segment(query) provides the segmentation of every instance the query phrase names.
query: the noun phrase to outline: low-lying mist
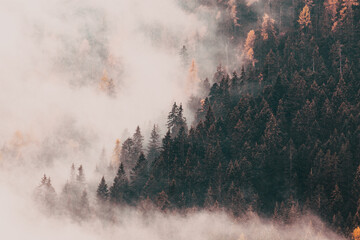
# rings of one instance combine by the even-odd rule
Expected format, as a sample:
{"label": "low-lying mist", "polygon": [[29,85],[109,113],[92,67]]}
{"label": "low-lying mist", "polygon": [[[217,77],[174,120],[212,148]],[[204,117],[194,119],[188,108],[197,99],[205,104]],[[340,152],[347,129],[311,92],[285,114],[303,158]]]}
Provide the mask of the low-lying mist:
{"label": "low-lying mist", "polygon": [[[299,218],[296,223],[286,226],[267,220],[262,219],[253,213],[250,213],[241,219],[234,219],[223,211],[211,212],[203,210],[190,209],[187,213],[169,212],[161,212],[154,208],[145,212],[140,208],[125,207],[121,208],[113,207],[110,214],[115,217],[111,221],[100,218],[94,214],[84,221],[78,221],[65,214],[59,214],[40,211],[41,207],[36,205],[31,198],[30,189],[20,190],[22,185],[29,184],[22,181],[22,177],[18,178],[5,178],[6,174],[1,173],[1,183],[0,194],[2,195],[0,209],[2,213],[0,220],[1,230],[1,237],[8,239],[111,239],[118,238],[132,240],[150,239],[154,240],[167,239],[174,239],[179,240],[184,239],[230,239],[238,240],[267,239],[316,239],[320,240],[331,239],[344,239],[325,227],[319,219],[310,215]],[[92,210],[97,211],[94,203]]]}

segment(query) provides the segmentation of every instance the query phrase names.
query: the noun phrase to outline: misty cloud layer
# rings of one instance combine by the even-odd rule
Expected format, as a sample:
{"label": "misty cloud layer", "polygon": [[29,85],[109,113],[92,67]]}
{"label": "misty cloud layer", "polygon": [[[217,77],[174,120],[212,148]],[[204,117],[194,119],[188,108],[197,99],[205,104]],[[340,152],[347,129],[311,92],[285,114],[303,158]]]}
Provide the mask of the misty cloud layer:
{"label": "misty cloud layer", "polygon": [[142,212],[135,209],[125,209],[115,210],[117,218],[117,223],[102,222],[95,218],[79,223],[71,220],[65,216],[58,216],[46,217],[38,212],[31,201],[27,198],[25,194],[20,194],[6,188],[1,188],[0,196],[7,196],[2,202],[0,209],[4,217],[0,218],[0,223],[2,227],[1,235],[7,237],[7,239],[23,239],[27,238],[34,239],[111,239],[118,238],[132,240],[153,239],[151,240],[172,239],[178,240],[193,239],[201,240],[210,239],[248,240],[257,239],[310,239],[322,240],[331,239],[343,239],[330,231],[316,218],[310,216],[304,217],[295,224],[290,226],[284,226],[268,221],[263,220],[254,215],[250,215],[245,219],[236,222],[224,213],[211,213],[202,211],[188,214],[187,216],[176,214],[153,212],[144,215]]}

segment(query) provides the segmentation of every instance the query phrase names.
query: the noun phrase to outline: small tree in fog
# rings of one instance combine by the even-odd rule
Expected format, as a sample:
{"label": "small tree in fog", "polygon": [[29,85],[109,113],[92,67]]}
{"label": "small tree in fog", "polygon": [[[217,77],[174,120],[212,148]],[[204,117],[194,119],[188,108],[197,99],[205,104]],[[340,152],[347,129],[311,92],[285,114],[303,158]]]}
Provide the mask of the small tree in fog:
{"label": "small tree in fog", "polygon": [[139,155],[140,155],[143,150],[143,144],[144,138],[141,133],[140,127],[138,125],[134,134],[133,133],[134,150],[134,155],[137,159]]}
{"label": "small tree in fog", "polygon": [[135,165],[136,161],[135,146],[133,139],[129,138],[127,139],[126,139],[122,145],[121,154],[121,164],[127,169],[125,170],[132,169]]}
{"label": "small tree in fog", "polygon": [[120,141],[118,138],[115,143],[115,145],[111,159],[110,165],[110,169],[111,168],[115,170],[119,167],[120,163],[121,150],[121,146]]}
{"label": "small tree in fog", "polygon": [[79,204],[79,215],[81,218],[85,218],[89,217],[90,213],[90,206],[88,198],[87,191],[85,190],[83,190]]}
{"label": "small tree in fog", "polygon": [[50,211],[54,211],[55,206],[56,208],[56,204],[57,196],[55,190],[52,185],[50,177],[46,177],[45,173],[41,180],[41,184],[35,190],[34,194],[35,199],[40,205],[43,209],[50,212]]}
{"label": "small tree in fog", "polygon": [[166,191],[163,191],[159,193],[156,199],[156,203],[157,207],[161,210],[165,210],[169,208],[170,206],[170,201],[168,199],[168,195],[164,192]]}
{"label": "small tree in fog", "polygon": [[78,173],[76,177],[77,181],[80,183],[84,183],[85,181],[85,177],[82,165],[80,165],[78,169]]}
{"label": "small tree in fog", "polygon": [[76,178],[76,172],[74,163],[72,163],[70,173],[70,180],[71,182],[75,182]]}
{"label": "small tree in fog", "polygon": [[160,145],[160,137],[158,127],[155,125],[154,125],[151,133],[150,140],[148,146],[148,151],[147,158],[150,165],[154,160],[155,158],[159,156],[160,152],[159,153]]}
{"label": "small tree in fog", "polygon": [[128,186],[128,181],[125,173],[123,164],[121,163],[118,169],[118,171],[116,177],[115,176],[113,184],[110,188],[110,200],[115,203],[125,202],[124,201],[124,194],[126,194]]}
{"label": "small tree in fog", "polygon": [[103,202],[107,200],[109,196],[109,192],[108,187],[105,180],[104,176],[103,176],[97,189],[97,198],[99,202]]}

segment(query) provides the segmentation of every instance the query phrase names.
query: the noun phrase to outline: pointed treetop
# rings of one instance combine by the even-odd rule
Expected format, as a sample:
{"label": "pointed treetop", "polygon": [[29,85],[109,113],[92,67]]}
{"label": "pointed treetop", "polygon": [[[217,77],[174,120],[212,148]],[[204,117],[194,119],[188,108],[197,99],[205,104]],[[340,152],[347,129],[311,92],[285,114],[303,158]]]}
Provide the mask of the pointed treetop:
{"label": "pointed treetop", "polygon": [[299,16],[298,23],[300,24],[300,28],[303,29],[304,27],[308,27],[309,26],[310,28],[311,23],[310,10],[308,5],[306,4],[302,10]]}

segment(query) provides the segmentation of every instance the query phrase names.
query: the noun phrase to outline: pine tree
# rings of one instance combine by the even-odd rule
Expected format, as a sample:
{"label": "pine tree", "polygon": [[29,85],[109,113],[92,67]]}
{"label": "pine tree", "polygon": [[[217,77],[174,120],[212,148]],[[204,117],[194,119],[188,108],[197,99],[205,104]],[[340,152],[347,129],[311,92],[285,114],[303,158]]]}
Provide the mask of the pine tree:
{"label": "pine tree", "polygon": [[121,150],[121,143],[119,139],[117,139],[115,143],[115,145],[112,155],[111,159],[110,166],[112,169],[116,169],[118,168],[120,164]]}
{"label": "pine tree", "polygon": [[360,240],[360,228],[358,225],[353,231],[351,235],[352,235],[353,240]]}
{"label": "pine tree", "polygon": [[106,70],[104,70],[103,73],[102,78],[100,80],[99,85],[99,89],[107,94],[111,97],[115,97],[116,93],[115,86],[113,79],[109,78],[111,79],[108,78],[108,74]]}
{"label": "pine tree", "polygon": [[134,150],[134,157],[138,158],[141,153],[143,150],[143,144],[144,138],[141,133],[140,127],[138,125],[136,129],[136,130],[133,136]]}
{"label": "pine tree", "polygon": [[161,191],[157,196],[156,200],[156,204],[159,209],[163,211],[167,210],[170,206],[170,203],[168,199],[168,195],[164,192],[166,191]]}
{"label": "pine tree", "polygon": [[177,105],[175,101],[172,107],[172,110],[170,111],[168,115],[167,124],[168,130],[171,130],[176,124],[178,112],[179,110]]}
{"label": "pine tree", "polygon": [[70,180],[71,182],[75,182],[76,178],[76,172],[74,163],[72,163],[70,173]]}
{"label": "pine tree", "polygon": [[122,145],[120,158],[121,162],[121,163],[126,170],[128,172],[135,166],[137,157],[136,158],[135,144],[133,140],[134,139],[129,138],[127,139],[126,139]]}
{"label": "pine tree", "polygon": [[357,204],[357,203],[360,198],[360,164],[357,168],[353,181],[352,186],[352,199],[351,199],[353,204]]}
{"label": "pine tree", "polygon": [[247,37],[245,43],[244,49],[245,51],[245,55],[248,60],[252,65],[253,66],[255,66],[256,60],[254,57],[254,44],[256,36],[255,37],[255,32],[254,30],[250,30],[247,35]]}
{"label": "pine tree", "polygon": [[213,207],[215,203],[216,200],[215,195],[211,186],[210,186],[207,191],[205,200],[204,205],[205,208],[209,209]]}
{"label": "pine tree", "polygon": [[78,169],[78,173],[76,177],[77,182],[81,184],[84,184],[85,180],[85,177],[82,165],[80,165]]}
{"label": "pine tree", "polygon": [[300,25],[300,29],[302,29],[306,27],[310,27],[311,26],[310,9],[308,5],[306,4],[302,10],[299,16],[298,22]]}
{"label": "pine tree", "polygon": [[144,187],[147,181],[149,176],[148,171],[148,162],[143,153],[141,153],[134,168],[133,169],[131,175],[131,187],[134,193],[135,191],[136,195],[139,195],[141,191]]}
{"label": "pine tree", "polygon": [[128,182],[125,172],[123,164],[121,163],[118,169],[116,176],[115,176],[113,184],[110,188],[110,200],[115,203],[124,203],[126,200],[127,195],[126,197],[127,192]]}
{"label": "pine tree", "polygon": [[215,122],[215,117],[211,107],[210,105],[207,111],[204,123],[206,130],[209,130],[211,125],[213,125]]}
{"label": "pine tree", "polygon": [[151,133],[149,142],[148,146],[148,150],[147,157],[149,164],[151,165],[152,162],[159,156],[160,152],[160,137],[158,127],[157,125],[154,125]]}
{"label": "pine tree", "polygon": [[107,200],[109,196],[109,192],[108,187],[105,180],[104,176],[103,176],[97,189],[97,198],[99,202],[102,202],[107,201]]}
{"label": "pine tree", "polygon": [[51,183],[51,179],[44,174],[41,180],[41,184],[35,189],[34,194],[35,199],[41,208],[46,211],[47,214],[52,214],[56,210],[57,198],[56,192]]}
{"label": "pine tree", "polygon": [[180,55],[182,63],[184,69],[188,66],[189,60],[189,55],[187,49],[185,45],[183,45],[182,49],[180,51]]}
{"label": "pine tree", "polygon": [[181,103],[180,106],[177,106],[176,101],[173,105],[171,112],[170,113],[169,111],[167,125],[169,131],[170,129],[171,137],[173,138],[177,136],[181,128],[184,128],[185,132],[187,132],[187,128],[186,119],[183,115],[183,109]]}
{"label": "pine tree", "polygon": [[98,164],[96,166],[96,171],[99,172],[104,173],[107,167],[107,157],[105,148],[103,148],[100,155]]}
{"label": "pine tree", "polygon": [[332,190],[331,199],[331,203],[332,211],[336,213],[337,212],[342,210],[343,206],[343,198],[339,188],[338,184],[336,184],[333,191]]}
{"label": "pine tree", "polygon": [[90,206],[88,198],[87,191],[85,190],[83,190],[80,201],[80,209],[79,216],[84,219],[88,218],[90,214]]}

